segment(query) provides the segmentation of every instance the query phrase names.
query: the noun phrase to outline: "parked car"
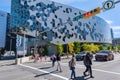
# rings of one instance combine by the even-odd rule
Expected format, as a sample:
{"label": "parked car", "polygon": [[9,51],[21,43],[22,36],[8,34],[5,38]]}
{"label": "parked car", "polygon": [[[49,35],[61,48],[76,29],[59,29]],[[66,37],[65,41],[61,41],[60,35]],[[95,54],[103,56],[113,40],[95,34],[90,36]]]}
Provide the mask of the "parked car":
{"label": "parked car", "polygon": [[114,56],[112,52],[108,50],[103,50],[99,51],[98,53],[96,53],[95,57],[96,61],[101,60],[106,60],[107,61],[115,59],[114,58]]}
{"label": "parked car", "polygon": [[[76,61],[78,61],[83,60],[87,52],[85,51],[80,52],[77,56],[76,54]],[[90,54],[91,58],[93,58],[93,53],[91,51]]]}

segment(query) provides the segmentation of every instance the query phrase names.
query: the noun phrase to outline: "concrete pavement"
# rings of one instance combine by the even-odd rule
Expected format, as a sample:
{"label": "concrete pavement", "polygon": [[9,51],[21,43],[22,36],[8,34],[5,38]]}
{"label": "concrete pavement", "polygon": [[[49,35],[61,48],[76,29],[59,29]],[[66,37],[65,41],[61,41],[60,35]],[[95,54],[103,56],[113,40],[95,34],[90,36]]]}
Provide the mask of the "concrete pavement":
{"label": "concrete pavement", "polygon": [[[56,71],[56,66],[58,65],[55,65],[55,67],[50,67],[52,66],[51,62],[47,61],[48,62],[44,61],[40,61],[36,63],[30,62],[18,65],[10,64],[12,65],[4,65],[0,66],[0,80],[28,80],[26,79],[31,80],[69,80],[71,72],[69,69],[68,65],[68,61],[71,59],[64,59],[61,61],[62,71],[63,72]],[[83,72],[85,69],[85,68],[82,61],[77,61],[76,70],[76,78],[77,76],[76,80],[120,80],[120,68],[119,70],[120,64],[119,65],[120,59],[120,54],[115,54],[115,60],[111,61],[103,62],[97,62],[93,60],[93,74],[95,78],[89,78],[89,76],[85,77],[83,76]],[[8,62],[6,63],[12,63],[12,61]]]}

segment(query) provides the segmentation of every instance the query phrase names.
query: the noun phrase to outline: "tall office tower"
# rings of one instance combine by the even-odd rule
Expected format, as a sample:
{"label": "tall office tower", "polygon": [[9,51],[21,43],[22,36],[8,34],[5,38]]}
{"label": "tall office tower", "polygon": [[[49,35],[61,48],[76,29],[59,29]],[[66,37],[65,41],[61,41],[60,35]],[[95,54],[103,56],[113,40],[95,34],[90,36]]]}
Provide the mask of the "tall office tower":
{"label": "tall office tower", "polygon": [[8,20],[8,13],[3,11],[0,11],[0,48],[4,48],[6,43],[6,35],[8,24],[7,26]]}

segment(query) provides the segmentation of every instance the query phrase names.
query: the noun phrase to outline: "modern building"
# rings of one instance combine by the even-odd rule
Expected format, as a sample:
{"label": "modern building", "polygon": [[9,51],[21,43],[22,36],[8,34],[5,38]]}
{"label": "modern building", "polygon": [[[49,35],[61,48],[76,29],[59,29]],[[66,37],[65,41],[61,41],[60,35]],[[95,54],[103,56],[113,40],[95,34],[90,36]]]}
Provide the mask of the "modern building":
{"label": "modern building", "polygon": [[3,11],[0,11],[0,47],[3,48],[5,47],[6,37],[7,23],[6,25],[7,21],[7,13]]}
{"label": "modern building", "polygon": [[13,50],[15,50],[15,46],[16,42],[15,37],[13,40],[13,35],[9,35],[10,21],[10,14],[6,12],[2,11],[0,11],[0,48],[3,48],[8,51]]}
{"label": "modern building", "polygon": [[[12,0],[11,13],[12,18],[11,19],[11,27],[13,27],[18,26],[16,27],[26,26],[31,30],[35,31],[36,29],[40,31],[41,33],[39,38],[43,40],[47,41],[53,44],[57,44],[59,42],[63,44],[67,44],[67,43],[75,41],[93,43],[111,43],[111,34],[109,25],[102,18],[95,16],[92,17],[87,19],[80,19],[77,21],[73,21],[73,18],[79,15],[84,13],[85,11],[69,6],[55,2],[48,0]],[[33,41],[33,39],[28,39],[28,41]],[[40,41],[38,42],[42,44]],[[37,23],[38,21],[38,25]],[[30,47],[29,45],[28,47]]]}
{"label": "modern building", "polygon": [[116,46],[120,46],[120,38],[114,38],[112,41],[113,45]]}

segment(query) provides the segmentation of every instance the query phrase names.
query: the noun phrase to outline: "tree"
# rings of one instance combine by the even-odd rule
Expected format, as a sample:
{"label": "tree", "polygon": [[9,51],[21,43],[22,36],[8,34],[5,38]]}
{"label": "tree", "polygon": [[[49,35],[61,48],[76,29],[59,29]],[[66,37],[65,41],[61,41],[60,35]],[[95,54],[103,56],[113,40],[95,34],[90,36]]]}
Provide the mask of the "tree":
{"label": "tree", "polygon": [[69,52],[72,54],[74,50],[74,43],[68,43]]}
{"label": "tree", "polygon": [[107,47],[107,50],[111,50],[112,48],[111,44],[110,46],[109,44]]}
{"label": "tree", "polygon": [[120,50],[120,45],[116,47],[118,48],[116,49]]}
{"label": "tree", "polygon": [[76,41],[74,43],[74,51],[77,55],[80,51],[80,42]]}
{"label": "tree", "polygon": [[82,46],[83,50],[86,51],[95,52],[99,51],[99,49],[98,45],[90,44],[86,44],[85,42]]}
{"label": "tree", "polygon": [[4,55],[5,51],[5,48],[0,48],[0,55]]}
{"label": "tree", "polygon": [[90,51],[90,46],[88,44],[84,43],[83,43],[82,47],[83,51]]}
{"label": "tree", "polygon": [[57,50],[61,55],[63,51],[63,47],[61,43],[59,41],[57,44]]}
{"label": "tree", "polygon": [[44,57],[46,55],[48,55],[48,45],[44,45],[43,48],[44,49],[43,51],[44,55],[43,53]]}
{"label": "tree", "polygon": [[99,49],[98,45],[90,44],[89,47],[91,52],[98,52],[99,50]]}
{"label": "tree", "polygon": [[98,45],[94,45],[95,47],[94,48],[94,52],[98,52],[99,50],[99,46]]}
{"label": "tree", "polygon": [[100,50],[104,50],[105,49],[103,45],[99,45],[99,48]]}

